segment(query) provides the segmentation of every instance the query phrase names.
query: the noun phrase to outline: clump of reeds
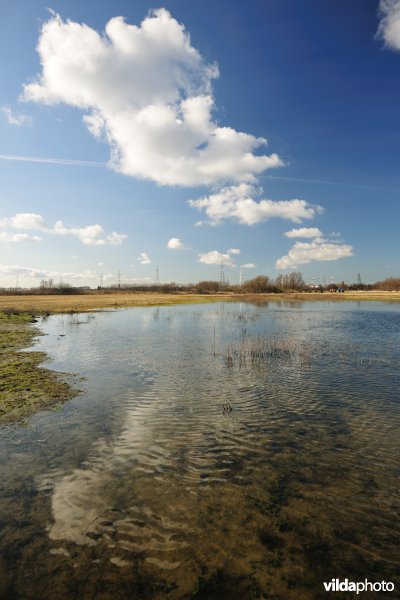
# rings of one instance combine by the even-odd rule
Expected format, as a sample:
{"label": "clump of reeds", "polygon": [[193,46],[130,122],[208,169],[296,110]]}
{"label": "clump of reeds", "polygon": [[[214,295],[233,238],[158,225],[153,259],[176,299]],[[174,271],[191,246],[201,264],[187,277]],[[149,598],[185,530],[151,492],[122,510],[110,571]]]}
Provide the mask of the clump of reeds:
{"label": "clump of reeds", "polygon": [[266,361],[272,361],[289,359],[295,356],[298,352],[297,346],[293,339],[289,338],[285,339],[278,339],[268,336],[249,336],[245,335],[240,341],[230,343],[227,348],[225,354],[225,359],[228,367],[232,367],[236,365],[240,367],[250,364],[259,363]]}

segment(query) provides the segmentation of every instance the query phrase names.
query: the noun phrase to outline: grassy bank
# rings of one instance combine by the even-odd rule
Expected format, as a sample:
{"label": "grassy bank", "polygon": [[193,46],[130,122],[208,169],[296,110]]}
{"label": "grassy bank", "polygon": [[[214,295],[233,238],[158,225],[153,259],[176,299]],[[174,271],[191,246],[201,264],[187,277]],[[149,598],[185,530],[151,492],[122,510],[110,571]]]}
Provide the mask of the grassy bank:
{"label": "grassy bank", "polygon": [[46,354],[39,352],[21,352],[22,349],[32,345],[34,337],[41,332],[33,325],[34,317],[30,314],[12,314],[8,315],[0,312],[0,426],[21,420],[38,411],[54,407],[75,396],[77,392],[67,382],[62,380],[60,375],[40,366],[47,358]]}

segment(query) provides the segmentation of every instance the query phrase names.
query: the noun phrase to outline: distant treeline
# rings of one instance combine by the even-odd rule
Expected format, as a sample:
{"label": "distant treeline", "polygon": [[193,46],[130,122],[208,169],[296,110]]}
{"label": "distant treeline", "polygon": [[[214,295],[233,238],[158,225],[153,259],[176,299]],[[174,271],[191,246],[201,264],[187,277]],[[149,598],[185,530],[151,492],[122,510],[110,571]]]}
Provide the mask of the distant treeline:
{"label": "distant treeline", "polygon": [[372,284],[357,283],[347,284],[343,281],[338,283],[331,283],[327,285],[309,285],[305,283],[301,272],[293,272],[285,275],[280,274],[275,278],[271,278],[265,275],[261,275],[245,281],[241,284],[233,284],[211,280],[206,280],[191,284],[181,284],[173,282],[162,284],[117,284],[106,287],[100,287],[93,289],[88,286],[76,286],[63,282],[55,284],[53,280],[43,280],[38,287],[26,288],[0,288],[0,295],[72,295],[90,293],[140,292],[209,294],[224,293],[250,294],[318,291],[367,290],[400,291],[400,278],[390,277]]}
{"label": "distant treeline", "polygon": [[400,290],[400,277],[396,278],[392,277],[390,277],[384,280],[380,281],[379,281],[374,284],[374,289],[377,289],[387,291],[395,291]]}

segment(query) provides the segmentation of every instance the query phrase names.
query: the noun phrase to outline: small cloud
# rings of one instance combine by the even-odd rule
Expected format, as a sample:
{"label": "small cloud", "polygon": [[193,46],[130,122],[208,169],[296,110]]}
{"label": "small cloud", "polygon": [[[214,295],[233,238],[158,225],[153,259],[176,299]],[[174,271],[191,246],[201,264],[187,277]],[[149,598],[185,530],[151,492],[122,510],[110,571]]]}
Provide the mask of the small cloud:
{"label": "small cloud", "polygon": [[40,242],[44,239],[35,235],[31,235],[23,233],[16,233],[0,232],[0,241],[7,242],[16,243],[28,241],[33,242]]}
{"label": "small cloud", "polygon": [[14,216],[7,219],[3,219],[0,221],[2,225],[7,225],[15,229],[32,230],[36,230],[45,231],[47,228],[46,224],[42,216],[38,214],[34,213],[19,213]]}
{"label": "small cloud", "polygon": [[232,248],[226,251],[228,252],[226,253],[230,254],[237,255],[241,254],[241,250],[237,248]]}
{"label": "small cloud", "polygon": [[317,228],[307,228],[303,227],[305,228],[295,228],[289,231],[285,232],[285,236],[289,238],[313,238],[322,237],[322,232]]}
{"label": "small cloud", "polygon": [[128,235],[124,234],[120,234],[114,231],[111,234],[107,235],[107,242],[111,245],[115,246],[117,245],[121,245],[123,241],[124,240],[128,238]]}
{"label": "small cloud", "polygon": [[104,237],[105,233],[103,227],[98,224],[81,227],[75,227],[69,228],[65,226],[62,220],[58,220],[53,226],[47,224],[41,215],[34,213],[19,213],[12,217],[0,219],[0,227],[11,227],[15,229],[30,230],[38,230],[48,234],[59,235],[71,235],[77,237],[83,244],[91,246],[119,245],[129,236],[115,232],[113,232]]}
{"label": "small cloud", "polygon": [[229,253],[222,253],[216,250],[205,253],[199,253],[198,262],[209,265],[220,265],[222,262],[226,266],[234,267],[235,265],[232,260],[232,258]]}
{"label": "small cloud", "polygon": [[97,265],[101,267],[102,266],[104,266],[104,263],[102,262],[98,262]]}
{"label": "small cloud", "polygon": [[246,269],[252,269],[256,267],[256,264],[252,263],[246,263],[242,265],[241,264],[241,268]]}
{"label": "small cloud", "polygon": [[184,245],[182,241],[178,238],[171,238],[168,242],[167,244],[167,248],[171,249],[180,250],[187,249],[188,247]]}
{"label": "small cloud", "polygon": [[26,115],[22,114],[18,114],[13,112],[10,106],[1,106],[1,110],[7,122],[12,125],[19,127],[26,124],[30,125],[32,122],[31,118]]}
{"label": "small cloud", "polygon": [[386,47],[396,51],[400,51],[400,0],[381,0],[379,6],[379,11],[381,18],[378,29],[377,34],[384,42]]}
{"label": "small cloud", "polygon": [[64,226],[63,222],[60,220],[55,223],[55,224],[51,231],[58,235],[73,235],[79,238],[82,243],[86,245],[93,246],[102,246],[106,244],[106,241],[101,237],[104,233],[104,229],[99,225],[97,224],[79,228],[68,228]]}
{"label": "small cloud", "polygon": [[140,255],[138,261],[139,259],[140,264],[146,265],[151,263],[151,261],[147,253],[146,252],[142,252]]}
{"label": "small cloud", "polygon": [[298,224],[304,219],[310,219],[323,210],[319,205],[313,206],[305,200],[299,199],[276,201],[268,199],[257,200],[260,190],[246,182],[241,184],[222,188],[220,190],[205,197],[188,201],[189,206],[204,211],[209,219],[210,224],[217,225],[226,220],[233,220],[246,225],[253,225],[274,218],[280,218],[290,220]]}
{"label": "small cloud", "polygon": [[351,245],[337,243],[320,238],[318,238],[310,242],[296,242],[287,255],[282,257],[276,261],[276,268],[280,269],[295,268],[302,264],[307,264],[313,261],[332,261],[351,256],[353,255],[353,249]]}

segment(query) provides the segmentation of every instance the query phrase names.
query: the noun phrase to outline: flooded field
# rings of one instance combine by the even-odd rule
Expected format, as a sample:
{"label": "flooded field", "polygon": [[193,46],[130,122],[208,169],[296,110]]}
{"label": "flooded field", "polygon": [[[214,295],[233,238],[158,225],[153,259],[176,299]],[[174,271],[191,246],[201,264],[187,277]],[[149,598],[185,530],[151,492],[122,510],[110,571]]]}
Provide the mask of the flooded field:
{"label": "flooded field", "polygon": [[25,426],[0,428],[0,597],[7,599],[224,599],[255,598],[299,600],[327,598],[323,583],[331,578],[394,582],[397,592],[363,594],[363,598],[398,597],[400,553],[400,396],[400,305],[377,303],[273,303],[260,306],[236,303],[125,309],[115,312],[52,316],[38,323],[45,334],[35,347],[51,355],[51,368],[85,377],[76,384],[85,391],[57,412],[36,414]]}

